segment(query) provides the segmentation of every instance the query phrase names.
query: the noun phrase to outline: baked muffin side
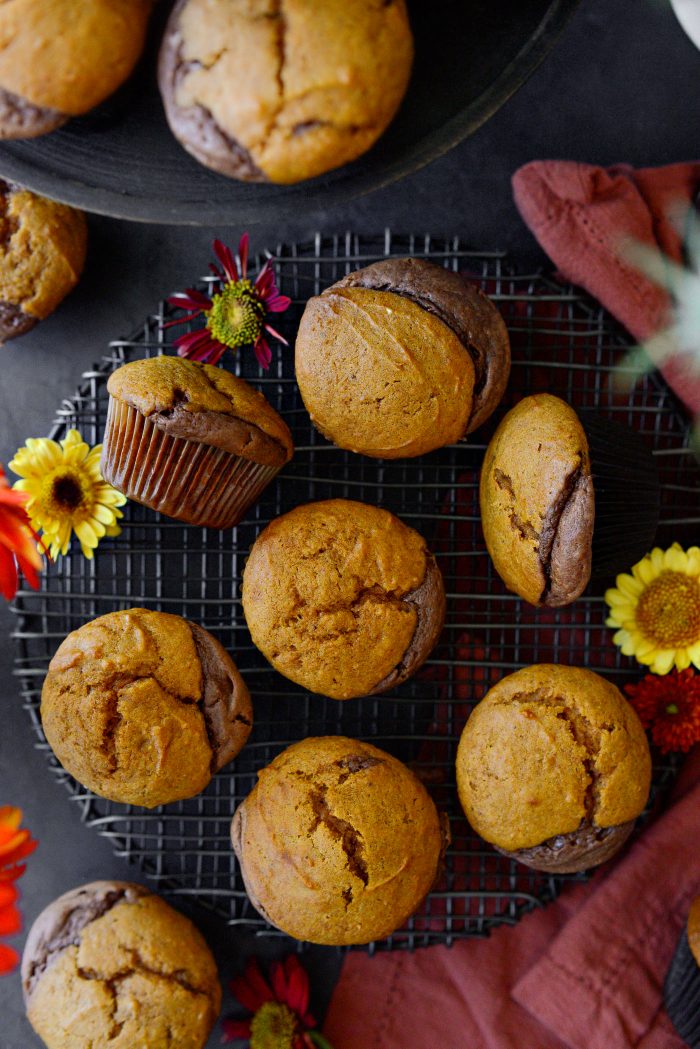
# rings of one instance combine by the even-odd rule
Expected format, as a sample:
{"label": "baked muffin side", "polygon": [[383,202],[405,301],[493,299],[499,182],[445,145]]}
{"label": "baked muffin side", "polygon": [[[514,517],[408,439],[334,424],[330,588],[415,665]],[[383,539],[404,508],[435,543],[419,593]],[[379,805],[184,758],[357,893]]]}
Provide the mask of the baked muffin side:
{"label": "baked muffin side", "polygon": [[347,163],[366,151],[384,131],[398,108],[407,87],[413,56],[413,44],[404,0],[327,0],[321,5],[308,0],[252,0],[248,3],[213,0],[179,0],[170,16],[159,58],[159,82],[170,127],[182,145],[202,163],[232,178],[287,184],[302,181]]}
{"label": "baked muffin side", "polygon": [[288,748],[258,774],[258,783],[237,810],[232,823],[232,840],[250,900],[267,920],[295,938],[328,945],[360,944],[389,935],[408,918],[436,882],[449,835],[423,785],[408,768],[392,756],[371,745],[342,737],[309,738]]}
{"label": "baked muffin side", "polygon": [[37,919],[29,933],[22,961],[22,980],[28,1019],[48,1049],[74,1049],[77,1045],[121,1049],[147,1045],[151,1049],[166,1049],[174,1044],[180,1049],[202,1049],[220,1011],[221,993],[215,962],[201,934],[189,920],[142,886],[123,882],[94,882],[68,892],[48,906]]}
{"label": "baked muffin side", "polygon": [[50,314],[78,282],[84,266],[87,247],[87,226],[84,214],[78,210],[37,195],[14,184],[0,180],[0,342],[25,333]]}
{"label": "baked muffin side", "polygon": [[585,869],[606,860],[623,844],[647,801],[651,778],[651,761],[645,733],[634,710],[611,683],[586,669],[544,664],[525,668],[500,680],[475,707],[462,734],[457,755],[457,788],[464,811],[475,831],[501,851],[534,868],[562,872]]}
{"label": "baked muffin side", "polygon": [[445,597],[441,573],[423,538],[387,511],[358,502],[339,499],[303,505],[272,521],[255,541],[243,574],[242,598],[244,613],[253,641],[277,670],[305,688],[340,700],[380,692],[400,683],[417,670],[436,643],[444,623]]}
{"label": "baked muffin side", "polygon": [[503,418],[487,448],[480,477],[480,503],[484,540],[497,572],[508,588],[532,604],[560,607],[570,603],[581,594],[590,579],[595,508],[594,490],[587,438],[575,411],[559,398],[546,393],[525,397]]}

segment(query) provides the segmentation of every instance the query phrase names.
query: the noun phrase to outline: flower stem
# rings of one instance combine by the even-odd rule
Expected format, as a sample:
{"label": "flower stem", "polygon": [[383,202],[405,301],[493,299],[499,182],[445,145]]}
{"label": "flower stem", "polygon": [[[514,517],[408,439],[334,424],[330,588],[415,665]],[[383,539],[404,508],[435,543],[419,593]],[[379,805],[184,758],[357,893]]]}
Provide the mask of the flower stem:
{"label": "flower stem", "polygon": [[333,1049],[333,1048],[326,1038],[318,1032],[312,1032],[307,1032],[307,1036],[314,1045],[318,1047],[318,1049]]}

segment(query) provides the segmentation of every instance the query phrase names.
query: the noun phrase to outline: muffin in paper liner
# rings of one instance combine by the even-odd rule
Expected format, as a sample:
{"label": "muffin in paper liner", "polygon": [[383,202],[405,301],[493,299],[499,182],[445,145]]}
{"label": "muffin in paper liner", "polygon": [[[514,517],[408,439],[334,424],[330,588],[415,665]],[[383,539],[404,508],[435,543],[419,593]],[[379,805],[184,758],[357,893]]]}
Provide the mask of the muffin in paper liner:
{"label": "muffin in paper liner", "polygon": [[236,525],[291,456],[293,447],[288,428],[263,397],[242,380],[221,369],[175,358],[162,357],[129,363],[113,373],[108,384],[110,396],[101,467],[104,478],[126,496],[168,516],[195,525],[223,529]]}
{"label": "muffin in paper liner", "polygon": [[698,959],[700,952],[700,896],[692,905],[687,925],[683,929],[664,984],[664,1001],[669,1016],[678,1033],[688,1045],[690,1049],[700,1049],[700,963]]}

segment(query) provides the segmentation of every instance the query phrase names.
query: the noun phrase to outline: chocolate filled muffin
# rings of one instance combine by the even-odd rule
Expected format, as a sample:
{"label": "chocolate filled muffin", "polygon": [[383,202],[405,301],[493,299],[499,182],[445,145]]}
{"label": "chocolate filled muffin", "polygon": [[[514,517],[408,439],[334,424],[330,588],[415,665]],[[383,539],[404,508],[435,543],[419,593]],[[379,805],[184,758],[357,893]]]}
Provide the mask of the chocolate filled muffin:
{"label": "chocolate filled muffin", "polygon": [[350,274],[308,301],[300,324],[295,350],[296,375],[302,397],[315,426],[339,447],[382,459],[417,456],[457,441],[486,421],[500,401],[511,369],[509,341],[503,318],[488,297],[458,274],[417,258],[388,259]]}
{"label": "chocolate filled muffin", "polygon": [[404,0],[218,0],[178,0],[170,18],[160,54],[159,81],[168,121],[176,138],[200,162],[227,176],[253,182],[296,183],[350,162],[370,148],[390,123],[406,91],[413,57],[413,43]]}
{"label": "chocolate filled muffin", "polygon": [[158,357],[130,363],[113,372],[108,381],[109,403],[101,466],[104,478],[131,499],[187,523],[222,529],[235,526],[294,452],[290,431],[261,393],[223,369],[174,357]]}
{"label": "chocolate filled muffin", "polygon": [[0,343],[30,331],[38,322],[50,315],[77,283],[84,267],[87,244],[87,226],[83,212],[32,193],[17,185],[0,180]]}
{"label": "chocolate filled muffin", "polygon": [[141,53],[153,0],[45,0],[6,0],[0,6],[0,139],[31,138],[54,130],[70,118],[87,112],[115,91],[132,71]]}
{"label": "chocolate filled muffin", "polygon": [[288,748],[258,773],[258,783],[237,810],[232,823],[232,840],[249,898],[258,911],[272,924],[298,939],[326,945],[360,944],[388,936],[411,916],[436,881],[449,835],[423,785],[411,771],[395,758],[371,745],[342,737],[308,738]]}
{"label": "chocolate filled muffin", "polygon": [[243,610],[254,643],[278,671],[308,690],[341,700],[385,691],[403,682],[418,670],[438,640],[445,618],[445,594],[441,573],[423,538],[387,511],[350,500],[337,499],[303,505],[274,520],[256,539],[244,571],[242,593]]}
{"label": "chocolate filled muffin", "polygon": [[473,829],[502,853],[538,870],[560,873],[584,870],[610,859],[626,841],[646,803],[650,789],[651,763],[647,740],[638,716],[616,687],[590,670],[556,665],[534,665],[503,678],[474,709],[462,733],[457,756],[457,783],[461,804]]}
{"label": "chocolate filled muffin", "polygon": [[508,588],[533,605],[565,606],[580,596],[590,579],[595,511],[594,490],[587,437],[575,411],[561,399],[547,393],[525,397],[504,417],[488,446],[482,468],[480,484],[480,504],[484,539],[496,570]]}
{"label": "chocolate filled muffin", "polygon": [[201,934],[188,919],[140,885],[116,881],[96,881],[69,891],[50,904],[35,921],[29,933],[22,960],[22,984],[28,1020],[48,1049],[171,1049],[203,1049],[220,1011],[221,993],[215,961]]}
{"label": "chocolate filled muffin", "polygon": [[691,1049],[700,1049],[700,897],[696,897],[692,905],[664,984],[664,1003],[669,1016],[679,1034]]}
{"label": "chocolate filled muffin", "polygon": [[235,757],[244,745],[252,727],[252,708],[249,693],[234,663],[216,639],[200,627],[174,615],[136,608],[104,615],[68,635],[52,658],[42,691],[41,716],[46,738],[63,767],[83,786],[111,800],[150,808],[196,795],[206,787],[212,775]]}

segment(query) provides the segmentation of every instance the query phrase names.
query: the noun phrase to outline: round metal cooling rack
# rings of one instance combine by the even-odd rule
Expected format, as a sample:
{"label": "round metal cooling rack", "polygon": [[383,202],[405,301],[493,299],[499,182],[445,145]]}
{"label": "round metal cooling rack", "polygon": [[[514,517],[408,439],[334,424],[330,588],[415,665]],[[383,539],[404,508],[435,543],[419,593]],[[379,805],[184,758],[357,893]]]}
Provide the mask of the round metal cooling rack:
{"label": "round metal cooling rack", "polygon": [[[423,946],[481,934],[553,899],[571,877],[543,875],[502,857],[473,834],[459,810],[453,772],[457,741],[470,708],[500,676],[531,662],[579,663],[603,672],[618,684],[639,676],[640,668],[618,653],[605,626],[604,580],[568,609],[534,610],[504,590],[485,553],[478,511],[478,471],[494,420],[469,441],[417,459],[384,463],[339,451],[314,431],[294,383],[292,352],[280,351],[263,377],[250,353],[229,362],[261,388],[291,426],[297,447],[295,456],[237,530],[220,532],[183,526],[134,503],[127,505],[122,536],[102,543],[93,562],[74,550],[46,571],[39,593],[23,589],[17,597],[16,665],[25,704],[53,772],[89,824],[165,892],[191,897],[232,923],[277,936],[249,904],[229,842],[231,813],[253,786],[257,771],[290,743],[311,734],[340,734],[369,740],[412,765],[451,819],[453,839],[440,884],[406,926],[377,946],[383,948]],[[44,741],[38,710],[41,687],[50,657],[65,635],[96,615],[136,605],[178,613],[210,629],[233,654],[250,687],[255,702],[255,727],[250,742],[232,765],[219,773],[201,796],[152,811],[111,803],[86,792],[61,769]],[[302,502],[337,496],[348,497],[387,507],[423,533],[439,557],[448,592],[448,619],[441,643],[420,675],[386,696],[341,703],[306,693],[277,674],[253,647],[240,608],[239,585],[246,554],[260,529],[272,518]],[[279,286],[294,302],[279,324],[292,345],[305,300],[350,271],[389,255],[418,255],[478,279],[501,309],[512,337],[513,367],[509,390],[497,417],[521,395],[540,390],[556,391],[579,409],[594,409],[639,431],[653,450],[661,480],[660,544],[691,540],[699,522],[700,470],[689,451],[687,421],[679,403],[657,374],[642,379],[622,400],[610,389],[609,377],[626,344],[624,334],[598,306],[579,292],[538,274],[519,273],[502,254],[465,250],[458,240],[387,234],[383,237],[319,236],[312,242],[277,247]],[[76,394],[60,406],[52,436],[58,438],[75,426],[91,444],[101,440],[105,424],[108,374],[127,360],[168,351],[172,335],[161,328],[171,311],[164,302],[131,338],[114,342],[102,362],[86,373]],[[656,793],[671,779],[674,765],[657,759],[653,778]]]}

